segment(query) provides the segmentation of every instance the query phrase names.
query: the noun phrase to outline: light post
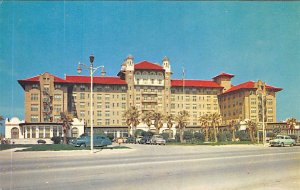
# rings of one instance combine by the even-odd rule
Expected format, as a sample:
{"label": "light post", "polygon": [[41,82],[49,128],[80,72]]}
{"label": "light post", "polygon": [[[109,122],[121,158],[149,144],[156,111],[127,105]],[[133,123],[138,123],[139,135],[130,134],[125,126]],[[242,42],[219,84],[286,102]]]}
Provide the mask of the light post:
{"label": "light post", "polygon": [[101,66],[94,68],[93,64],[94,60],[94,56],[93,54],[89,56],[90,62],[90,66],[88,66],[82,63],[79,63],[78,66],[77,71],[79,75],[82,71],[81,65],[82,66],[86,69],[90,71],[90,104],[90,122],[91,124],[90,128],[91,144],[91,153],[93,153],[93,75],[97,69],[102,68],[104,71],[104,66]]}
{"label": "light post", "polygon": [[261,97],[262,114],[262,121],[263,139],[262,138],[263,142],[263,145],[266,146],[266,138],[265,123],[265,110],[264,101],[264,97],[263,93],[259,93],[258,96]]}

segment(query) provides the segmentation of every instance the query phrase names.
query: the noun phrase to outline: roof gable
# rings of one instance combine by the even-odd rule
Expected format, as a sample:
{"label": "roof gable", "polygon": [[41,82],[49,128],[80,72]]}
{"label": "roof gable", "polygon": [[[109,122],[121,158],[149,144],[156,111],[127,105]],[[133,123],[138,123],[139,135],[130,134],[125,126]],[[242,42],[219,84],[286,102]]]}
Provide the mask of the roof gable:
{"label": "roof gable", "polygon": [[234,75],[222,72],[223,73],[221,73],[218,75],[212,78],[215,79],[221,77],[227,77],[231,78],[235,76]]}
{"label": "roof gable", "polygon": [[[247,81],[249,82],[245,82],[235,86],[233,86],[229,89],[223,93],[223,94],[235,91],[242,89],[256,89],[255,84],[255,82],[253,81]],[[277,92],[282,90],[281,88],[277,88],[272,86],[266,85],[266,89],[269,90]]]}
{"label": "roof gable", "polygon": [[142,61],[142,62],[135,64],[134,67],[135,70],[164,70],[163,67],[158,64],[153,63],[146,61]]}

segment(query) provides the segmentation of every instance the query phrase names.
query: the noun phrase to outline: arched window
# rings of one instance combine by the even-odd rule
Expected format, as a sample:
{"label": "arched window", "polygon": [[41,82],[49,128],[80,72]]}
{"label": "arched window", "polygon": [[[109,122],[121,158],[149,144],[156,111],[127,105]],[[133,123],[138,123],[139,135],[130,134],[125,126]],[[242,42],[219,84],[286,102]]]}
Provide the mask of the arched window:
{"label": "arched window", "polygon": [[74,127],[75,128],[72,128],[71,132],[71,136],[74,137],[76,137],[77,139],[78,135],[78,128]]}
{"label": "arched window", "polygon": [[15,127],[11,129],[11,138],[14,139],[19,139],[19,129]]}

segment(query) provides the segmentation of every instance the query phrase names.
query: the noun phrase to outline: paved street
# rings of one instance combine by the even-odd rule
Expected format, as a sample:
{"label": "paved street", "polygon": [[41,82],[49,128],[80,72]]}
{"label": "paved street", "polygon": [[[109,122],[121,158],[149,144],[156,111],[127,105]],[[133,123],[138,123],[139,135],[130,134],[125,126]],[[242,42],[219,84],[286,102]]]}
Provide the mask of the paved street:
{"label": "paved street", "polygon": [[128,145],[133,149],[107,150],[99,151],[92,154],[88,151],[42,152],[22,152],[0,151],[0,190],[15,189],[109,189],[115,190],[132,189],[154,190],[167,189],[177,190],[188,189],[250,189],[257,189],[261,190],[270,189],[274,190],[298,189],[300,185],[300,147],[280,147],[276,148],[250,145],[218,146],[162,146],[140,145]]}

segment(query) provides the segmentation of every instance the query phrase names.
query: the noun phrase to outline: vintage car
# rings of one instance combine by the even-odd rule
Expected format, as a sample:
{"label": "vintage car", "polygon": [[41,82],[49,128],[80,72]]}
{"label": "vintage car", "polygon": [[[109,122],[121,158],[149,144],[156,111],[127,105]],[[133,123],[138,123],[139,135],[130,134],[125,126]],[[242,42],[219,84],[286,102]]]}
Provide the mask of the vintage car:
{"label": "vintage car", "polygon": [[[110,139],[105,135],[94,135],[93,138],[93,146],[97,146],[102,147],[109,145],[113,144],[112,143]],[[78,137],[74,143],[74,145],[78,147],[83,146],[83,147],[90,146],[91,144],[91,136],[81,136],[79,139]]]}
{"label": "vintage car", "polygon": [[158,144],[162,145],[166,145],[166,140],[164,139],[163,138],[161,135],[153,135],[150,140],[150,144],[156,144],[154,145]]}
{"label": "vintage car", "polygon": [[270,146],[280,146],[282,147],[287,145],[292,146],[294,146],[296,144],[294,138],[293,140],[290,136],[284,135],[277,135],[275,138],[275,139],[269,141]]}

